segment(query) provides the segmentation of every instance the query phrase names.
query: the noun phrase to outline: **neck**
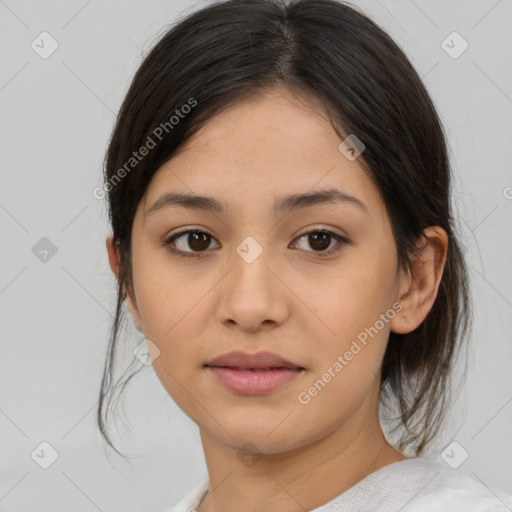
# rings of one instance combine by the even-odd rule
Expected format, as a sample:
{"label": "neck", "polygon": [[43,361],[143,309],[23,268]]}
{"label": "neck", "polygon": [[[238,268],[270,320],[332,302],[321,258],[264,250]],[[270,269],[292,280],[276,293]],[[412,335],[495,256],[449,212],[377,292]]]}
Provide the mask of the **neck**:
{"label": "neck", "polygon": [[300,512],[314,509],[334,499],[371,473],[387,465],[408,459],[387,442],[378,421],[370,425],[366,416],[359,419],[354,414],[349,425],[345,424],[322,438],[306,445],[282,453],[252,453],[248,450],[241,450],[247,444],[242,442],[240,448],[228,447],[204,429],[200,431],[209,477],[209,491],[198,508],[198,512],[233,512],[243,510],[249,512],[261,511]]}

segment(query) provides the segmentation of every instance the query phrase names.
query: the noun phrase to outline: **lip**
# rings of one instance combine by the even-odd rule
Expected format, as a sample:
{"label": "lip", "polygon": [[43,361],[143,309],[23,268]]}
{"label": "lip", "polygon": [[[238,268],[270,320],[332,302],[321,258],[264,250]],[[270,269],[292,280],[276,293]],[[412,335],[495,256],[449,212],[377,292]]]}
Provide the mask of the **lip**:
{"label": "lip", "polygon": [[269,393],[284,385],[295,379],[305,371],[304,369],[292,368],[284,368],[268,370],[258,370],[238,369],[227,367],[207,367],[220,381],[224,385],[231,390],[239,394],[246,395],[260,395]]}
{"label": "lip", "polygon": [[292,381],[305,372],[305,368],[270,352],[262,352],[251,354],[238,351],[219,356],[207,363],[205,367],[216,376],[222,384],[236,393],[246,395],[256,395],[267,394]]}
{"label": "lip", "polygon": [[271,352],[266,352],[248,353],[240,351],[235,351],[229,353],[223,354],[208,362],[205,366],[212,367],[226,367],[242,369],[258,369],[281,368],[304,369],[300,365],[285,359],[278,355]]}

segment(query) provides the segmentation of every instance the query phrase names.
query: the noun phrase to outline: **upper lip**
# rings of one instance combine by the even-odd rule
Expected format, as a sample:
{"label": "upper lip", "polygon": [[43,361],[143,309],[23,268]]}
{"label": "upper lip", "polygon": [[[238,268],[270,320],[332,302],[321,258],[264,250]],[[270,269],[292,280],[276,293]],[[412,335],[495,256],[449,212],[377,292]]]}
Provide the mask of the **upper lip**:
{"label": "upper lip", "polygon": [[223,354],[207,362],[205,366],[228,367],[247,369],[284,368],[288,368],[305,369],[297,364],[287,360],[273,353],[269,352],[247,353],[240,351],[236,351],[224,354]]}

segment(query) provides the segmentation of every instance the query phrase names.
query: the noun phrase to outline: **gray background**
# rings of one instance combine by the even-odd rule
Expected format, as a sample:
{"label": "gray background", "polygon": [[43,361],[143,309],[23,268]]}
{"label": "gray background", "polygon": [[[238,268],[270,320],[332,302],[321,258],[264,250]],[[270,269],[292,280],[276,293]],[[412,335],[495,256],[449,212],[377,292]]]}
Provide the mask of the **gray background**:
{"label": "gray background", "polygon": [[[116,113],[138,64],[167,24],[207,3],[199,1],[151,0],[140,2],[0,0],[0,106],[1,112],[0,263],[0,302],[2,349],[0,375],[0,511],[158,511],[173,504],[206,475],[197,428],[171,400],[149,366],[127,387],[126,412],[133,434],[123,433],[122,448],[139,457],[130,465],[104,453],[95,424],[95,409],[108,333],[114,308],[114,283],[103,242],[109,231],[104,203],[94,198],[92,190],[101,184],[101,163]],[[512,295],[512,195],[511,152],[512,74],[510,69],[512,5],[510,0],[449,1],[397,0],[383,2],[357,2],[401,44],[429,88],[446,126],[456,180],[454,199],[475,292],[475,324],[467,383],[455,407],[448,431],[429,456],[442,462],[440,454],[452,441],[457,441],[451,459],[461,458],[461,446],[470,455],[458,469],[489,485],[512,491],[512,380],[511,363]],[[45,471],[30,456],[43,440],[53,445],[59,458]],[[455,30],[469,43],[469,48],[456,59],[447,54],[441,43]],[[58,42],[58,49],[44,60],[30,45],[45,30]],[[43,263],[31,250],[43,236],[51,240],[58,250]],[[453,53],[461,49],[461,40],[447,39]],[[141,338],[129,321],[134,346]]]}

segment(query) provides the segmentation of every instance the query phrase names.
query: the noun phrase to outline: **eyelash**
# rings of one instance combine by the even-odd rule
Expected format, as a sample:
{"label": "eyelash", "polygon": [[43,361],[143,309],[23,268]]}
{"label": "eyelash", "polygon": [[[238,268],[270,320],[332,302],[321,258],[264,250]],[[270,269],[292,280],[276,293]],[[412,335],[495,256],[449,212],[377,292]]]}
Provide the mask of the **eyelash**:
{"label": "eyelash", "polygon": [[[197,229],[188,229],[173,234],[164,240],[163,245],[173,254],[180,257],[201,257],[208,251],[190,252],[181,251],[171,248],[171,246],[176,239],[185,234],[198,233],[207,235],[213,238],[213,236],[203,230]],[[326,252],[308,251],[306,252],[312,252],[322,258],[325,257],[331,256],[339,252],[344,245],[351,243],[348,239],[331,231],[323,229],[315,229],[298,234],[295,240],[297,240],[307,235],[315,233],[320,233],[329,235],[339,242],[331,249]]]}

